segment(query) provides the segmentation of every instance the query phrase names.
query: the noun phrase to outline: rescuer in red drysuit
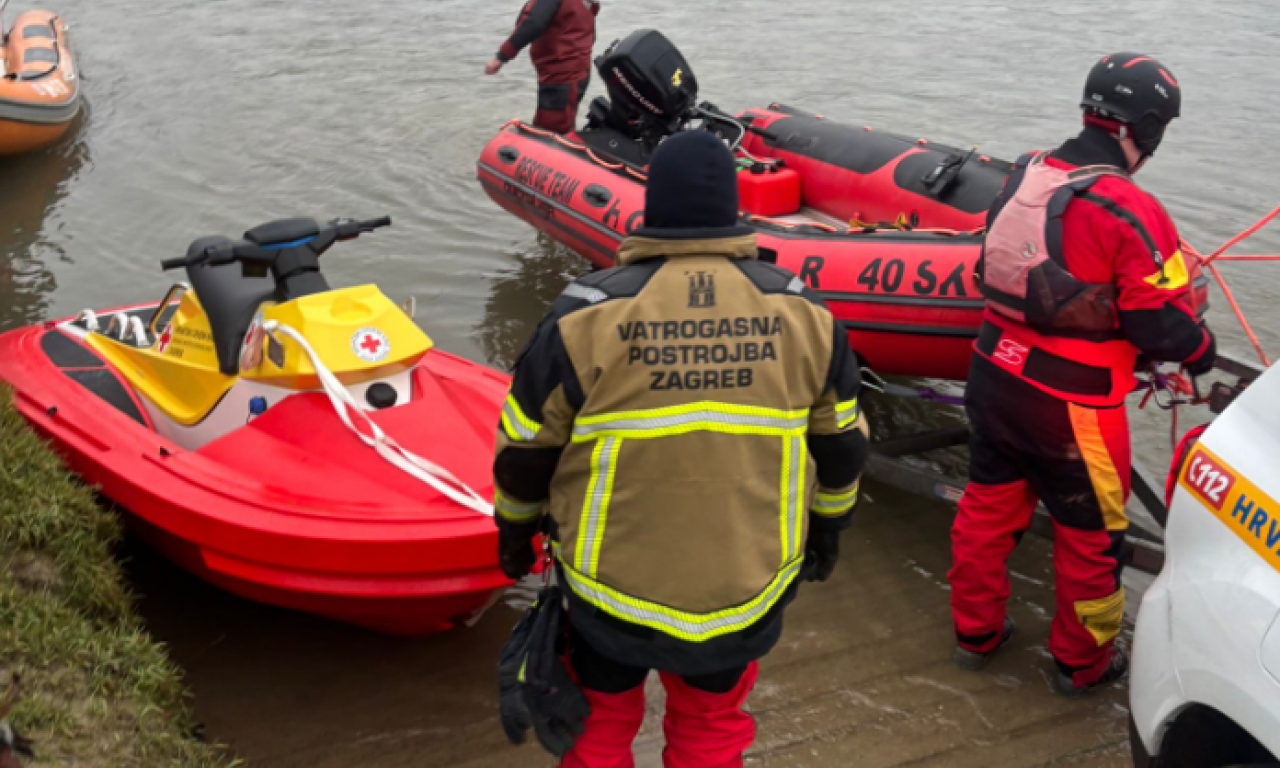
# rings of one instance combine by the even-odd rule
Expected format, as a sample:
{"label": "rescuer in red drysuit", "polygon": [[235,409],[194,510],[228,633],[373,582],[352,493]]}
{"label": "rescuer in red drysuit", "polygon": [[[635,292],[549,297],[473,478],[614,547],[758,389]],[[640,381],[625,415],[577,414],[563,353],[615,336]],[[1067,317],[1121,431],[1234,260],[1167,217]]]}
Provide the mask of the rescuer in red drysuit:
{"label": "rescuer in red drysuit", "polygon": [[1043,501],[1053,520],[1057,608],[1048,645],[1057,667],[1058,691],[1073,696],[1124,676],[1129,662],[1123,650],[1112,647],[1125,613],[1121,572],[1130,471],[1130,445],[1124,400],[1136,384],[1133,371],[1139,355],[1153,361],[1180,361],[1193,376],[1208,372],[1215,359],[1215,339],[1193,312],[1188,273],[1174,224],[1158,202],[1129,179],[1155,151],[1169,122],[1180,114],[1180,87],[1167,69],[1150,57],[1123,52],[1103,58],[1090,72],[1083,95],[1084,130],[1052,152],[1023,156],[991,209],[979,276],[987,302],[968,378],[966,406],[972,427],[970,476],[952,532],[951,602],[958,644],[956,662],[975,670],[1013,635],[1013,624],[1005,613],[1010,588],[1005,561],[1029,525],[1037,498]]}
{"label": "rescuer in red drysuit", "polygon": [[537,106],[533,123],[538,128],[563,134],[574,131],[576,114],[590,81],[592,51],[596,35],[595,18],[599,10],[599,0],[528,0],[521,11],[515,30],[485,67],[486,75],[495,75],[504,64],[515,58],[524,47],[528,46],[538,79]]}

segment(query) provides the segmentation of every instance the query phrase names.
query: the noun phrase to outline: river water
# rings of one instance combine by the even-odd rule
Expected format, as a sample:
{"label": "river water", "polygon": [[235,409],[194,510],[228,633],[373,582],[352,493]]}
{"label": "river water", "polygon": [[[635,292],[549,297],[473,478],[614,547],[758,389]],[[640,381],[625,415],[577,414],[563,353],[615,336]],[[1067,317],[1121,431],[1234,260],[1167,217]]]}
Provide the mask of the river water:
{"label": "river water", "polygon": [[[509,118],[532,115],[532,73],[525,57],[490,79],[480,71],[513,22],[518,0],[375,0],[364,4],[317,0],[167,0],[163,2],[58,0],[57,9],[70,24],[88,109],[74,135],[52,150],[0,163],[0,330],[92,307],[101,308],[159,298],[169,283],[157,266],[200,235],[236,234],[264,220],[290,216],[393,216],[394,227],[328,254],[325,271],[336,286],[377,281],[393,299],[417,296],[420,322],[443,349],[504,366],[568,278],[587,269],[580,259],[543,241],[488,201],[474,180],[474,160],[485,141]],[[1188,239],[1206,251],[1280,202],[1280,144],[1274,140],[1280,76],[1275,60],[1280,18],[1273,0],[1148,0],[1107,3],[1079,0],[1048,4],[986,0],[921,0],[911,3],[828,0],[789,4],[751,0],[703,4],[668,0],[605,1],[599,20],[601,45],[640,27],[659,27],[679,45],[698,73],[704,96],[730,111],[780,100],[839,119],[909,133],[1007,158],[1060,141],[1078,126],[1077,100],[1085,71],[1105,51],[1138,49],[1161,57],[1184,85],[1184,113],[1140,181],[1161,198]],[[1279,265],[1231,265],[1223,267],[1267,346],[1280,349]],[[1158,464],[1167,447],[1167,423],[1145,412],[1138,416],[1138,454]],[[266,754],[226,707],[207,718],[249,756]],[[222,629],[191,619],[212,634],[253,632],[261,610],[235,602]],[[868,516],[945,514],[940,507],[893,494],[894,508],[870,503]],[[1249,351],[1217,292],[1211,317],[1227,349]],[[198,680],[234,680],[198,666],[203,639],[175,649]],[[945,568],[945,526],[933,525],[928,558]],[[1280,229],[1252,240],[1248,252],[1280,252]],[[268,658],[254,663],[270,686],[276,666]],[[909,410],[897,422],[928,423],[929,415]],[[892,552],[879,555],[900,565],[912,558]],[[157,603],[181,611],[185,601],[161,598]],[[141,591],[164,593],[162,577]]]}

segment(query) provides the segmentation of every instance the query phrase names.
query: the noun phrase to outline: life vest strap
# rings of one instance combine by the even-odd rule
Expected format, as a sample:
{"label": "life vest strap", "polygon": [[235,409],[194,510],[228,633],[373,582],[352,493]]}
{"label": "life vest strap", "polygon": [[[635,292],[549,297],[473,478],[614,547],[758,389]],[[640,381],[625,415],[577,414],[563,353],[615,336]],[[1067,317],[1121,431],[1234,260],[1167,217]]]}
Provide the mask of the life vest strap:
{"label": "life vest strap", "polygon": [[1091,397],[1105,397],[1111,394],[1114,387],[1114,377],[1111,367],[1087,365],[1052,353],[1043,348],[1018,342],[1002,345],[1001,341],[1006,335],[1005,331],[987,321],[981,328],[975,347],[984,356],[1017,370],[1013,371],[1022,378],[1063,394]]}

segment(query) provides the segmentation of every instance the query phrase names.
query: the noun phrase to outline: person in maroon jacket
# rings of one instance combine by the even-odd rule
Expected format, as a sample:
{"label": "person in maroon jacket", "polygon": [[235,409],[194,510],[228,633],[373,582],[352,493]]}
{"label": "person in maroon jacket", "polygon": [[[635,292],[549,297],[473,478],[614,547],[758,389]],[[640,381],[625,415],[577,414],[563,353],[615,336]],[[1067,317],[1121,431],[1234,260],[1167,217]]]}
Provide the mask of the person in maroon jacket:
{"label": "person in maroon jacket", "polygon": [[972,428],[970,476],[952,532],[951,604],[957,638],[956,663],[977,670],[1014,632],[1005,610],[1010,588],[1005,561],[1029,525],[1037,498],[1044,502],[1053,520],[1056,609],[1048,646],[1057,666],[1056,688],[1070,697],[1125,676],[1128,656],[1112,645],[1125,616],[1121,575],[1130,471],[1130,443],[1124,399],[1134,389],[1137,359],[1181,362],[1192,376],[1209,372],[1216,357],[1214,336],[1192,311],[1190,280],[1174,224],[1159,202],[1130,179],[1158,148],[1168,123],[1180,114],[1180,87],[1168,69],[1150,57],[1122,52],[1103,58],[1091,71],[1084,90],[1084,130],[1054,151],[1023,156],[991,209],[979,276],[987,303],[967,382],[966,405]]}
{"label": "person in maroon jacket", "polygon": [[595,39],[595,19],[599,9],[598,0],[528,0],[521,11],[515,30],[485,67],[486,75],[494,75],[528,45],[538,78],[537,108],[533,122],[536,127],[562,134],[571,132],[575,126],[576,113],[590,82],[591,57]]}

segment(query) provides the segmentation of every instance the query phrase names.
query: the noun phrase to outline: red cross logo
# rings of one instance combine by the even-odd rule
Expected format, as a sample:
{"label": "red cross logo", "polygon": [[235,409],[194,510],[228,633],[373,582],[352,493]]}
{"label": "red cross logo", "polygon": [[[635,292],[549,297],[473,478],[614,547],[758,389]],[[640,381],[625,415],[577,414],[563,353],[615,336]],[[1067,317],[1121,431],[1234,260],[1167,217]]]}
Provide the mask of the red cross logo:
{"label": "red cross logo", "polygon": [[167,348],[172,336],[171,325],[167,325],[157,340],[157,352],[163,354]]}
{"label": "red cross logo", "polygon": [[378,329],[370,327],[365,327],[357,330],[350,338],[350,347],[354,355],[362,361],[370,363],[376,363],[387,357],[390,351],[391,344],[386,335]]}

